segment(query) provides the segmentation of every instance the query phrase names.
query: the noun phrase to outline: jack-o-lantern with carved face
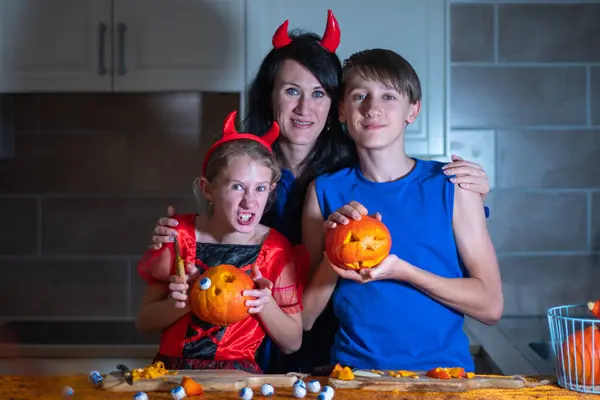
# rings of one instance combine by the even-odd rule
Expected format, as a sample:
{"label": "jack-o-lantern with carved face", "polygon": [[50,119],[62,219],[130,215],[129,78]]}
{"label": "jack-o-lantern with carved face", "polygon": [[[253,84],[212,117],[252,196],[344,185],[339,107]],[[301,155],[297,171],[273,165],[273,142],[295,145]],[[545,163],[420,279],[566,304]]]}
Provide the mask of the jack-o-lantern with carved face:
{"label": "jack-o-lantern with carved face", "polygon": [[334,229],[329,229],[326,235],[326,254],[330,261],[335,265],[343,268],[356,270],[375,267],[384,259],[388,256],[391,248],[391,236],[387,227],[380,221],[375,218],[368,216],[364,216],[359,220],[350,220],[347,225],[338,224]]}
{"label": "jack-o-lantern with carved face", "polygon": [[223,264],[218,266],[212,267],[203,273],[194,283],[190,295],[190,302],[193,313],[200,319],[213,324],[225,326],[238,322],[249,316],[248,311],[249,307],[245,305],[245,301],[254,299],[251,297],[241,295],[244,290],[251,290],[255,288],[254,282],[249,275],[232,265]]}

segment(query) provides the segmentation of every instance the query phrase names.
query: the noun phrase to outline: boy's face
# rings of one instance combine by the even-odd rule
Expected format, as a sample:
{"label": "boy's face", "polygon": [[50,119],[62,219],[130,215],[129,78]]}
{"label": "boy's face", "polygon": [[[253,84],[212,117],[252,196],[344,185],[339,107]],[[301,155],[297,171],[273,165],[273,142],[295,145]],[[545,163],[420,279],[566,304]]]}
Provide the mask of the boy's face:
{"label": "boy's face", "polygon": [[399,93],[393,88],[376,81],[365,79],[356,74],[352,74],[348,82],[340,108],[340,121],[347,123],[349,132],[359,148],[378,149],[384,148],[402,138],[406,124],[415,122],[421,103],[410,104],[408,97]]}

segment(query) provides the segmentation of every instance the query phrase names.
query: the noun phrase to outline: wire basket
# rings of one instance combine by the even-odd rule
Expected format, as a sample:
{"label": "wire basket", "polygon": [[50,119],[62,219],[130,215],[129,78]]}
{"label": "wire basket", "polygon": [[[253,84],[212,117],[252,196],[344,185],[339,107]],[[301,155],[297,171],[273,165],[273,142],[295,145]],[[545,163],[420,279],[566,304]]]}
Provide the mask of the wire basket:
{"label": "wire basket", "polygon": [[554,357],[558,384],[564,388],[584,393],[593,393],[600,394],[600,331],[597,326],[600,320],[591,318],[589,310],[586,305],[569,305],[550,308],[547,312],[552,349]]}

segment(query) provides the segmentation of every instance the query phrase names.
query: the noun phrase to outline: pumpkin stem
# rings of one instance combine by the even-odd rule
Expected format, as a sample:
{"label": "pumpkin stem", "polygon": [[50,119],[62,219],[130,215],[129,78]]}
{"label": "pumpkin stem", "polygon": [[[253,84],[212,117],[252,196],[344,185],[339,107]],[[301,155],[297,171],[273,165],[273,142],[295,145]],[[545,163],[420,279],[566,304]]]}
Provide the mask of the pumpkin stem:
{"label": "pumpkin stem", "polygon": [[588,300],[587,305],[590,311],[592,311],[594,307],[594,305],[595,303],[591,301],[589,301]]}

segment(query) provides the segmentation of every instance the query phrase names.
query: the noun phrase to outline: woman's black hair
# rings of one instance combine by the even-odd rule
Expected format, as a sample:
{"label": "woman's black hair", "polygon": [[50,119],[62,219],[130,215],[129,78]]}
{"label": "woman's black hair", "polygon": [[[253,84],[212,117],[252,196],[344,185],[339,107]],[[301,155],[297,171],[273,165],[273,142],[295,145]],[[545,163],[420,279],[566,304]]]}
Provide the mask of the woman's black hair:
{"label": "woman's black hair", "polygon": [[[293,60],[304,66],[315,76],[331,99],[331,105],[324,129],[319,135],[313,148],[297,168],[299,172],[296,181],[297,190],[293,197],[300,202],[298,212],[301,209],[308,184],[319,175],[336,171],[354,164],[357,159],[355,146],[348,134],[343,131],[338,116],[338,106],[340,98],[340,83],[342,66],[338,56],[324,48],[318,43],[322,38],[313,33],[290,32],[291,43],[279,49],[272,49],[263,61],[247,92],[246,118],[243,123],[244,131],[251,132],[260,136],[267,132],[273,122],[272,94],[277,75],[285,60]],[[272,147],[282,166],[287,167],[279,146],[276,141]]]}

